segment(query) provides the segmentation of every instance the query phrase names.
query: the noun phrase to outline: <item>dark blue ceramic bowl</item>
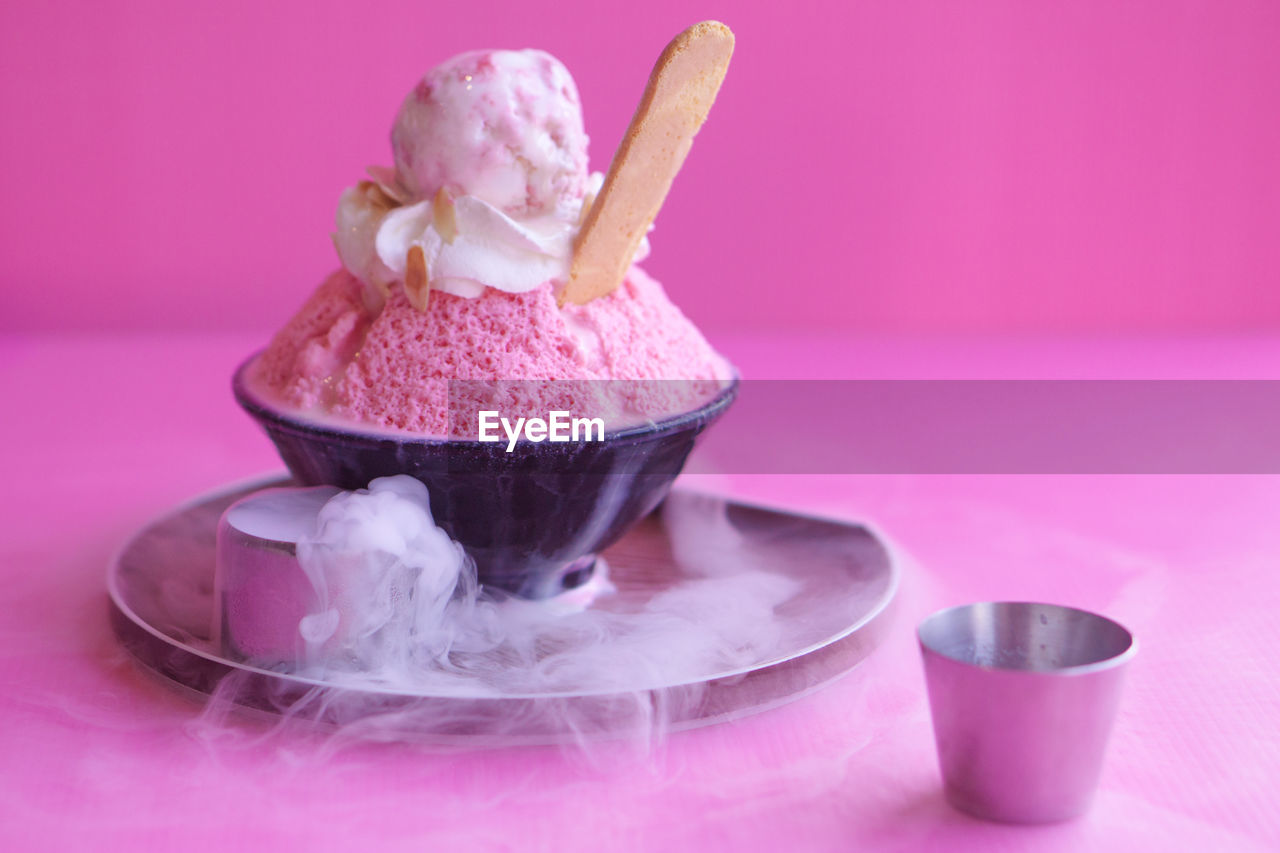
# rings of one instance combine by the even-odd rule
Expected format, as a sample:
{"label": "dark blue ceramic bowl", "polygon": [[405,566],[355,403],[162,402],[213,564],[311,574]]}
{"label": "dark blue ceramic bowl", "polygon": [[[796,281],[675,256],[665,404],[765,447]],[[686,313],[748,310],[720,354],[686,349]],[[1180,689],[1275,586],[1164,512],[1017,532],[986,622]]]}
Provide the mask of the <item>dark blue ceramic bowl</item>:
{"label": "dark blue ceramic bowl", "polygon": [[252,394],[243,379],[253,357],[234,373],[233,388],[237,401],[265,429],[294,478],[306,485],[328,484],[347,489],[365,488],[374,478],[407,473],[426,484],[435,521],[475,559],[481,583],[529,598],[544,598],[580,584],[592,575],[596,554],[613,543],[662,501],[702,431],[722,414],[736,397],[737,381],[733,381],[700,408],[647,425],[607,434],[603,442],[519,443],[511,454],[504,443],[394,435],[296,418]]}

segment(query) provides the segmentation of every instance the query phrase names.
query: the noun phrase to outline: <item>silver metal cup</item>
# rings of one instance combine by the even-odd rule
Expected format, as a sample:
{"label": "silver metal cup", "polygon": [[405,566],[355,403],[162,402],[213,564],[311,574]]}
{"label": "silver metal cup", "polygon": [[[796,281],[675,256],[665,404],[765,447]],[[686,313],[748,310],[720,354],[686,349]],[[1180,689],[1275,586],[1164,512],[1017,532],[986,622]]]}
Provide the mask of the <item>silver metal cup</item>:
{"label": "silver metal cup", "polygon": [[1138,646],[1131,632],[1108,618],[1073,608],[1039,603],[989,602],[944,609],[923,621],[918,630],[941,769],[948,801],[957,809],[981,818],[1015,823],[1037,823],[1064,820],[1084,813],[1093,797],[1118,704],[1124,673]]}

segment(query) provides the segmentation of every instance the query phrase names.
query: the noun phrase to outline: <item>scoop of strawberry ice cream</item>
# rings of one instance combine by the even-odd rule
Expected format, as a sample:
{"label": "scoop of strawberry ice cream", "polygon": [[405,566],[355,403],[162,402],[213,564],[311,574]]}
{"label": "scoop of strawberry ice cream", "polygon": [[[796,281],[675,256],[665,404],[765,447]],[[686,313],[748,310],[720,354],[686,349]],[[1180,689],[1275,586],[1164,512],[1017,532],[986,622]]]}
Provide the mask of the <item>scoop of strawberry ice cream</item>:
{"label": "scoop of strawberry ice cream", "polygon": [[577,88],[562,63],[541,50],[481,51],[462,54],[429,71],[403,103],[392,130],[392,143],[398,180],[414,199],[430,199],[443,187],[453,196],[472,195],[514,216],[561,215],[578,207],[587,187],[587,142]]}

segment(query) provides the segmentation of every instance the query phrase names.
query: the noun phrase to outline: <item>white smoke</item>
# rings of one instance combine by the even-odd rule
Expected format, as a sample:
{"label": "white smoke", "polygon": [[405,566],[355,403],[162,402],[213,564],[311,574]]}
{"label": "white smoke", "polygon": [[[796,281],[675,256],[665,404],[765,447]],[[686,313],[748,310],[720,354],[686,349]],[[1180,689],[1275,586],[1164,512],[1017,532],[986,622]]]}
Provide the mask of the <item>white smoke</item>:
{"label": "white smoke", "polygon": [[366,737],[463,735],[475,741],[514,742],[633,736],[646,744],[700,701],[706,680],[735,675],[769,660],[785,644],[776,610],[796,593],[800,582],[753,565],[719,499],[686,496],[678,511],[667,513],[673,558],[682,566],[678,582],[663,584],[648,596],[615,596],[602,560],[588,586],[548,600],[529,601],[480,589],[472,560],[432,520],[426,487],[408,476],[376,479],[367,490],[339,493],[322,506],[313,532],[298,541],[298,559],[314,597],[298,627],[300,654],[290,673],[312,684],[305,691],[282,689],[277,702],[283,714],[339,724]]}
{"label": "white smoke", "polygon": [[426,487],[415,479],[403,476],[374,480],[367,490],[339,493],[321,507],[313,533],[302,537],[297,545],[298,562],[316,594],[310,612],[302,619],[298,630],[306,646],[300,673],[321,676],[329,669],[342,673],[360,673],[374,680],[396,683],[410,680],[415,671],[427,669],[453,646],[455,630],[472,631],[471,611],[476,599],[475,571],[462,548],[432,522]]}

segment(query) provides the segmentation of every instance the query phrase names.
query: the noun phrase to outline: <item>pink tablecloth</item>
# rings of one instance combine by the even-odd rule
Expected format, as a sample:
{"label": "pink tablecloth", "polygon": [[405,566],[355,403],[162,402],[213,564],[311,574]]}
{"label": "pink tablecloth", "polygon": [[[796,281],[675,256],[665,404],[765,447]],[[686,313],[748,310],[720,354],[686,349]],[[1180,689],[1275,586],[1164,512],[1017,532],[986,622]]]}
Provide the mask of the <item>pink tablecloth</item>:
{"label": "pink tablecloth", "polygon": [[[138,671],[117,647],[107,626],[103,574],[112,551],[148,517],[204,490],[279,466],[266,442],[230,400],[226,377],[257,339],[249,338],[8,338],[0,342],[3,459],[7,477],[0,554],[0,843],[8,849],[200,848],[415,849],[857,849],[1273,849],[1280,844],[1280,691],[1273,651],[1280,640],[1280,477],[981,477],[736,477],[701,483],[763,501],[874,523],[901,548],[905,578],[892,637],[855,672],[817,695],[740,722],[674,736],[649,760],[616,748],[584,756],[545,748],[440,754],[389,744],[359,744],[275,735],[246,722],[199,720],[199,707]],[[1130,626],[1141,639],[1096,805],[1085,819],[1048,828],[1016,828],[980,823],[950,811],[941,798],[913,626],[939,606],[988,598],[1035,598],[1101,610]],[[724,347],[748,375],[894,377],[1280,377],[1280,340],[1041,342],[786,341],[739,338]]]}

